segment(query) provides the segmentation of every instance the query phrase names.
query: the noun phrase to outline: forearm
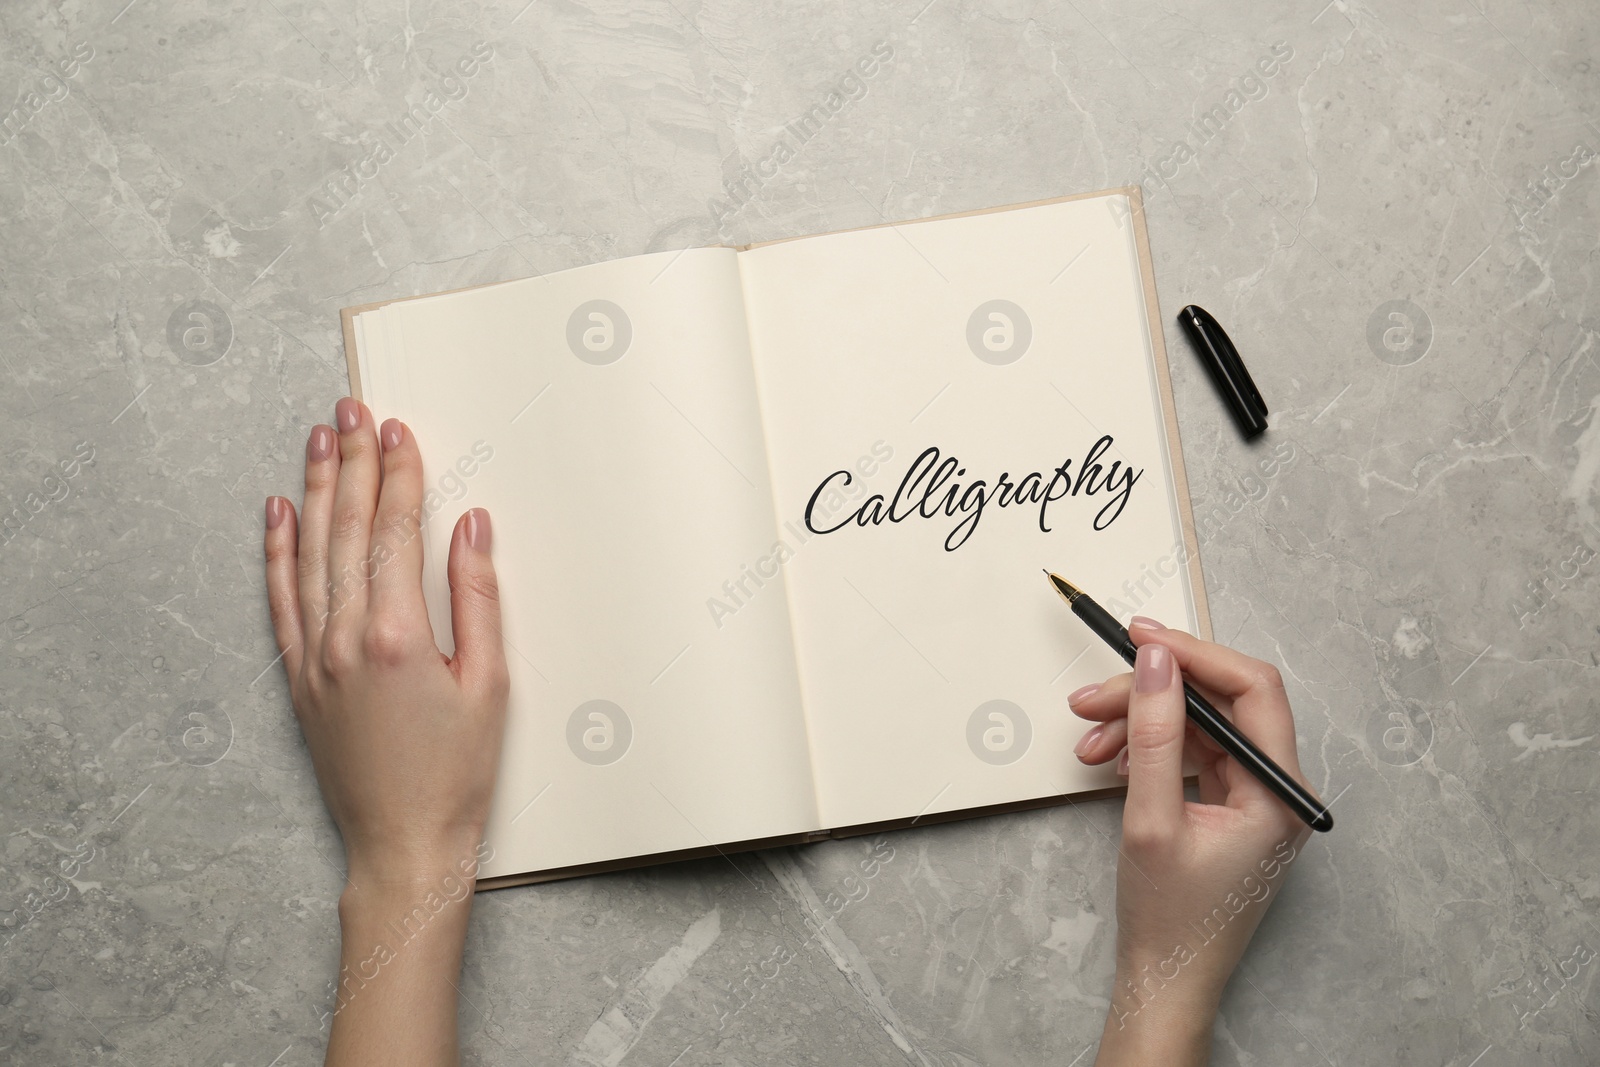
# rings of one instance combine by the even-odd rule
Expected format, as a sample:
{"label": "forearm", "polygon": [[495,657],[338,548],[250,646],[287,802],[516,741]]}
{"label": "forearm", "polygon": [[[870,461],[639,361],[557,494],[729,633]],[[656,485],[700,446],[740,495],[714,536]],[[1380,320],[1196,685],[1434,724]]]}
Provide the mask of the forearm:
{"label": "forearm", "polygon": [[1164,995],[1152,996],[1150,984],[1138,985],[1119,974],[1113,984],[1113,993],[1094,1067],[1143,1067],[1152,1063],[1170,1067],[1203,1067],[1209,1062],[1217,998],[1199,990],[1163,990]]}
{"label": "forearm", "polygon": [[366,1065],[433,1067],[458,1064],[457,985],[472,902],[471,882],[452,881],[451,890],[421,877],[407,884],[349,886],[340,900],[341,960],[326,1063],[331,1067]]}

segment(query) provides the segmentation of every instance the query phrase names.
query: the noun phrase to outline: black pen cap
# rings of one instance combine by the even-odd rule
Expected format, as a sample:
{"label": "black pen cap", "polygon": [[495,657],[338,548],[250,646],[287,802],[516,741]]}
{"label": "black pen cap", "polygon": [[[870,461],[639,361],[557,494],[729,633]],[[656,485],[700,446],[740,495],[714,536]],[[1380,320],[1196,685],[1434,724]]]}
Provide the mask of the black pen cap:
{"label": "black pen cap", "polygon": [[1258,436],[1267,428],[1268,410],[1260,394],[1227,334],[1211,315],[1198,305],[1188,305],[1181,310],[1178,317],[1180,324],[1196,348],[1208,373],[1247,441]]}

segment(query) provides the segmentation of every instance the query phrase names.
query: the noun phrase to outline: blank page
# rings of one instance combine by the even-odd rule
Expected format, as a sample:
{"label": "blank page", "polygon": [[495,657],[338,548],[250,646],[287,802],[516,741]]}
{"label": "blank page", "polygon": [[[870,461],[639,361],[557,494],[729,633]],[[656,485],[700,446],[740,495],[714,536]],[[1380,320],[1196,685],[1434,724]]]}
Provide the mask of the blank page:
{"label": "blank page", "polygon": [[495,854],[482,873],[489,877],[815,830],[818,822],[783,583],[747,577],[769,557],[777,537],[734,251],[711,249],[637,257],[459,293],[396,302],[355,317],[365,398],[377,417],[397,416],[412,426],[422,447],[432,510],[425,529],[425,593],[437,640],[451,651],[445,563],[452,527],[463,510],[480,505],[491,512],[512,689],[504,753],[487,835]]}

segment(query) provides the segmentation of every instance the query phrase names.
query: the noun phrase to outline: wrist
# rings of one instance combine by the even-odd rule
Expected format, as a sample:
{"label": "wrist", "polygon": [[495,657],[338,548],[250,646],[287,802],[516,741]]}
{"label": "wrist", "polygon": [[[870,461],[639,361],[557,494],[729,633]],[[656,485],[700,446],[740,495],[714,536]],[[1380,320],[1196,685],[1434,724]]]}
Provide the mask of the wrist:
{"label": "wrist", "polygon": [[379,845],[347,841],[346,853],[348,874],[345,894],[353,898],[415,895],[435,888],[448,894],[464,881],[470,891],[480,872],[482,863],[492,857],[492,851],[480,835],[459,835],[451,840],[388,842]]}
{"label": "wrist", "polygon": [[1205,940],[1202,935],[1170,930],[1162,934],[1137,938],[1119,936],[1115,957],[1116,968],[1112,991],[1112,1002],[1125,1001],[1130,1012],[1160,1005],[1174,1013],[1212,1015],[1239,961],[1242,947],[1220,939]]}
{"label": "wrist", "polygon": [[453,976],[459,969],[459,960],[467,935],[473,892],[472,884],[458,879],[447,885],[420,881],[410,884],[350,884],[341,895],[338,907],[341,943],[341,1008],[352,996],[346,985],[353,980],[361,989],[377,978],[380,971],[399,973],[436,967]]}
{"label": "wrist", "polygon": [[474,891],[471,881],[458,879],[446,884],[442,878],[431,882],[420,878],[413,882],[376,884],[371,882],[347,884],[339,896],[338,911],[341,926],[348,931],[368,930],[405,921],[410,917],[425,915],[430,918],[449,912],[464,910],[459,905],[469,905]]}

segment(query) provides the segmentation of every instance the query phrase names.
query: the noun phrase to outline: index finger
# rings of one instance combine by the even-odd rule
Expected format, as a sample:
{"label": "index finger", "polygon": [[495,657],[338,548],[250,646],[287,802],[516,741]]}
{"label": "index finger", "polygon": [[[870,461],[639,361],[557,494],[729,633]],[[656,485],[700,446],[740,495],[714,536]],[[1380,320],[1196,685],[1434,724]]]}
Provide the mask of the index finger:
{"label": "index finger", "polygon": [[422,462],[416,442],[406,426],[395,418],[384,421],[378,433],[382,452],[383,477],[373,526],[370,598],[372,614],[380,616],[408,617],[427,620],[421,581],[423,559],[422,528],[423,511]]}
{"label": "index finger", "polygon": [[1146,642],[1154,647],[1139,650],[1135,667],[1133,692],[1129,694],[1127,738],[1128,790],[1124,814],[1124,840],[1132,847],[1157,846],[1170,840],[1182,829],[1184,809],[1183,765],[1186,737],[1184,701],[1174,655],[1158,642]]}
{"label": "index finger", "polygon": [[1135,644],[1158,643],[1169,649],[1183,674],[1196,684],[1232,701],[1232,721],[1261,749],[1293,775],[1300,777],[1293,717],[1278,668],[1222,645],[1201,640],[1180,630],[1134,626],[1128,631]]}

